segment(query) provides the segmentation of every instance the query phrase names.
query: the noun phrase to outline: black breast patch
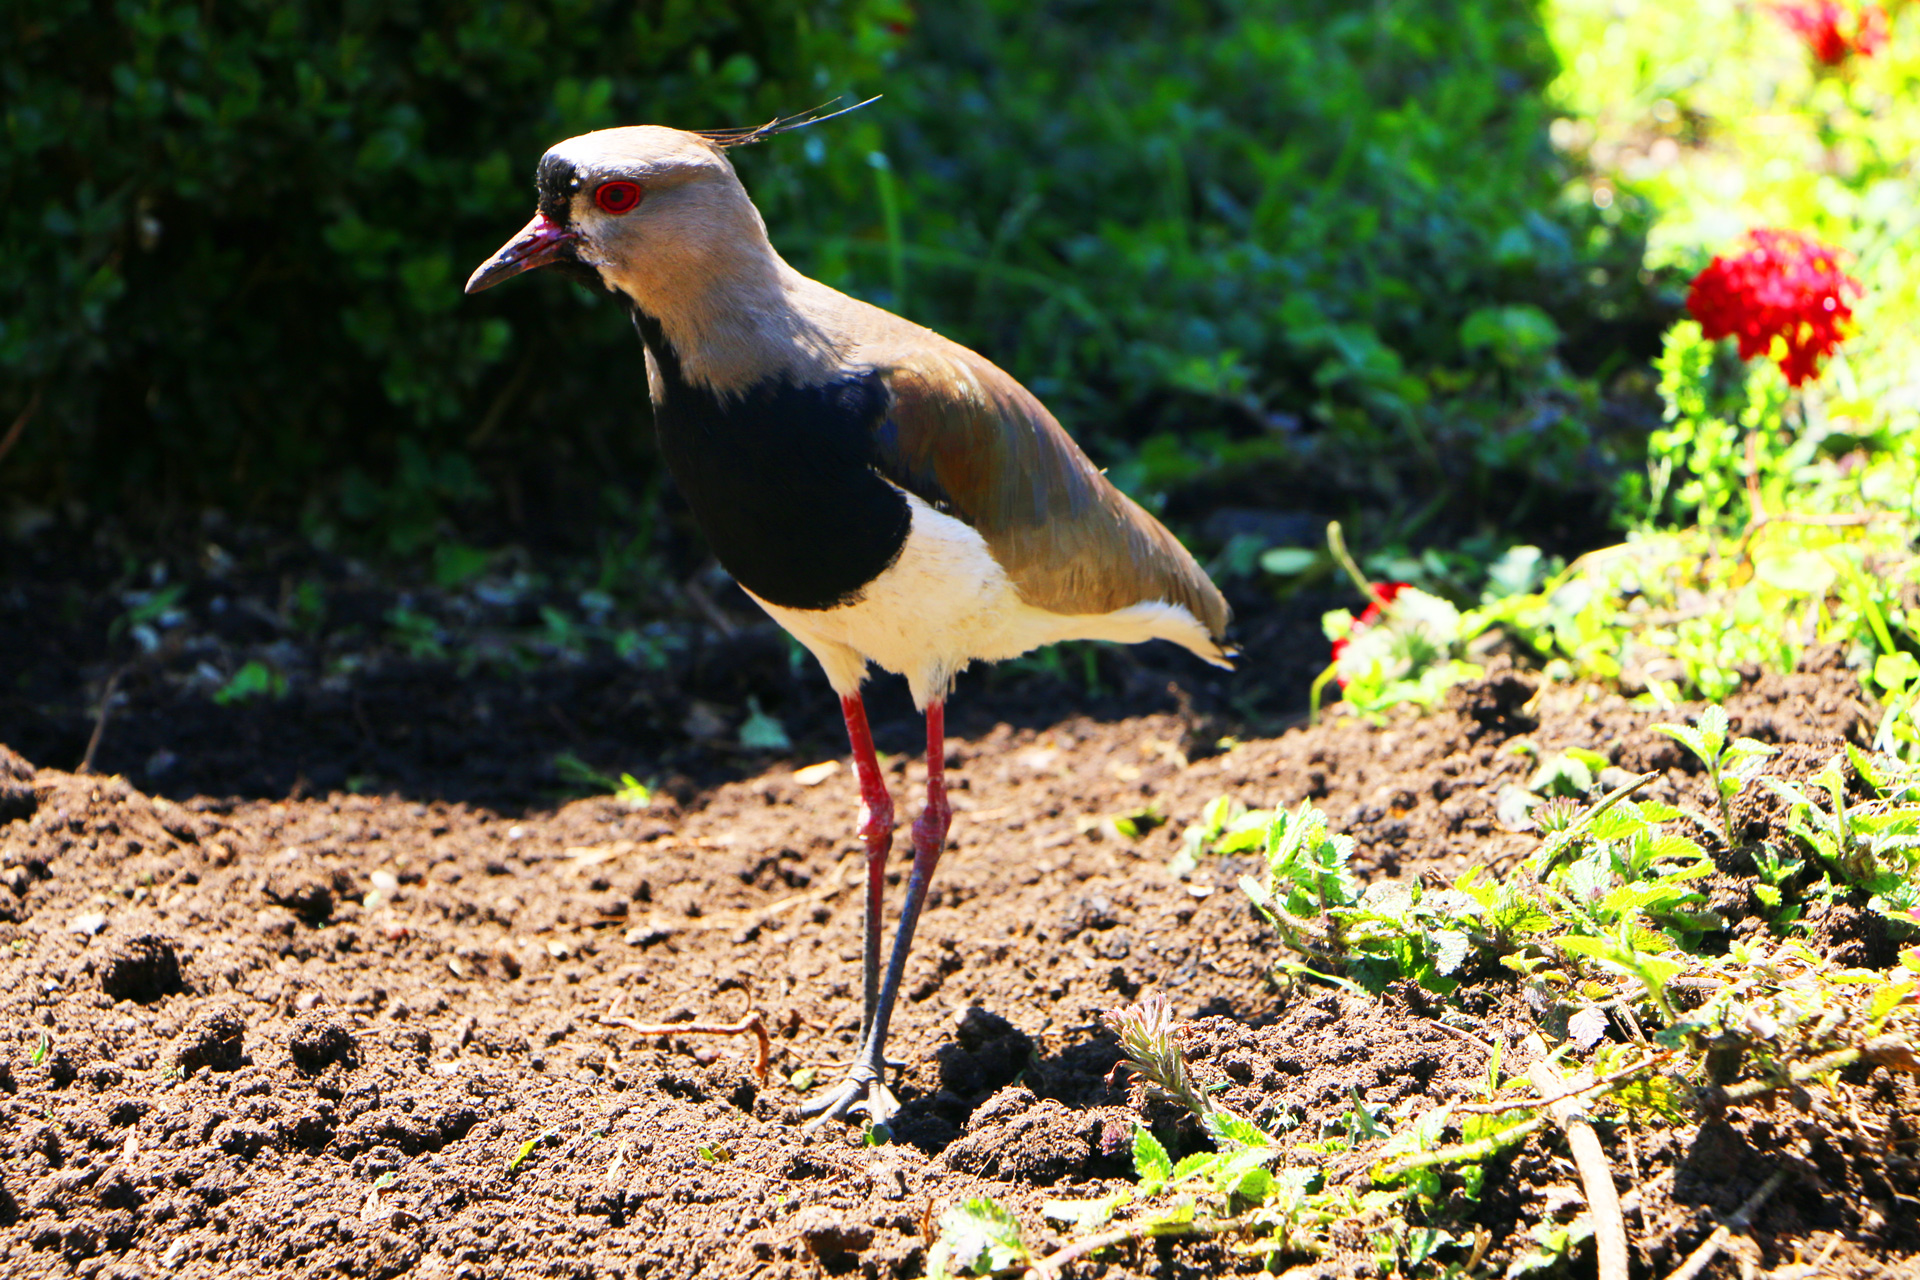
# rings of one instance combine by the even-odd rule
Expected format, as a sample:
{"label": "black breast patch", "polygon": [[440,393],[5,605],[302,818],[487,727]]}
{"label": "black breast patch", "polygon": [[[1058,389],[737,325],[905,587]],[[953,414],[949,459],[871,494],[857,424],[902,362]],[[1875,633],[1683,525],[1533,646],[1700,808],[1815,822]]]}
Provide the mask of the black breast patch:
{"label": "black breast patch", "polygon": [[888,394],[877,373],[856,375],[819,386],[799,387],[775,379],[724,398],[683,378],[678,357],[657,321],[635,309],[635,324],[663,375],[654,413],[662,455],[720,562],[742,586],[768,602],[788,608],[818,610],[851,603],[897,557],[908,536],[912,517],[905,496],[876,473],[875,430],[885,418]]}

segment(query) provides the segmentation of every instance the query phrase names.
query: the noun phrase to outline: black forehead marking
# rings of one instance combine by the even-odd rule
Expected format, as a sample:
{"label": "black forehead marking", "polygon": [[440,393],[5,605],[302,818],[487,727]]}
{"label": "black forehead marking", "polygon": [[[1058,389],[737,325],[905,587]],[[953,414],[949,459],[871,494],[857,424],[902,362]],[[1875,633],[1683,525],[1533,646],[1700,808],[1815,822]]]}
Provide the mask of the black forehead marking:
{"label": "black forehead marking", "polygon": [[538,167],[536,181],[538,196],[538,208],[548,221],[565,227],[570,221],[570,207],[572,195],[581,182],[578,173],[571,161],[549,152],[542,159]]}

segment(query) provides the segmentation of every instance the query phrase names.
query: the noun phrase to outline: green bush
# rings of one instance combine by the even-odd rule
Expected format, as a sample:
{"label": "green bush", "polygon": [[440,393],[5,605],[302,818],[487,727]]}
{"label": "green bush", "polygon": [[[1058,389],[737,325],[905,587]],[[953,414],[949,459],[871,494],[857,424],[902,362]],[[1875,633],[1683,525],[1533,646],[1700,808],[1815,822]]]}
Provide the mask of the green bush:
{"label": "green bush", "polygon": [[[1145,447],[1105,450],[1121,483],[1147,492],[1260,458],[1353,472],[1387,456],[1411,462],[1418,479],[1482,485],[1499,470],[1576,486],[1589,468],[1590,389],[1567,377],[1654,353],[1661,321],[1639,268],[1645,213],[1637,203],[1564,198],[1570,176],[1549,143],[1544,89],[1558,70],[1533,0],[1351,5],[1340,0],[1163,0],[1150,4],[961,0],[927,7],[873,120],[885,123],[902,235],[785,234],[781,241],[824,279],[845,281],[1012,364],[1083,437],[1165,434]],[[857,181],[831,198],[855,208],[864,194]]]}
{"label": "green bush", "polygon": [[228,503],[270,518],[310,510],[376,531],[401,548],[425,541],[445,513],[559,459],[587,475],[618,469],[641,491],[653,476],[642,376],[624,316],[556,279],[464,300],[460,282],[530,212],[532,164],[551,142],[591,128],[644,120],[703,127],[755,122],[858,89],[887,95],[868,111],[740,154],[739,164],[781,247],[802,269],[973,343],[1034,386],[1143,497],[1260,465],[1391,492],[1411,477],[1482,495],[1501,472],[1573,487],[1589,481],[1592,372],[1652,332],[1635,209],[1566,200],[1540,94],[1556,67],[1531,0],[1353,6],[1333,0],[965,1],[913,7],[901,0],[651,0],[478,0],[474,3],[157,5],[49,0],[7,18],[0,76],[8,104],[1,147],[0,424],[45,393],[0,481],[15,496]]}
{"label": "green bush", "polygon": [[[592,128],[651,119],[711,127],[756,122],[879,78],[903,9],[897,0],[476,0],[472,4],[249,0],[218,6],[55,1],[10,9],[0,46],[5,132],[0,144],[0,295],[0,427],[41,390],[44,400],[5,467],[15,494],[246,502],[258,513],[285,512],[321,491],[407,542],[423,538],[436,512],[484,487],[471,459],[644,428],[644,392],[630,332],[612,309],[591,310],[535,287],[472,303],[460,294],[465,276],[531,213],[533,164],[551,142]],[[799,165],[797,148],[772,163]]]}

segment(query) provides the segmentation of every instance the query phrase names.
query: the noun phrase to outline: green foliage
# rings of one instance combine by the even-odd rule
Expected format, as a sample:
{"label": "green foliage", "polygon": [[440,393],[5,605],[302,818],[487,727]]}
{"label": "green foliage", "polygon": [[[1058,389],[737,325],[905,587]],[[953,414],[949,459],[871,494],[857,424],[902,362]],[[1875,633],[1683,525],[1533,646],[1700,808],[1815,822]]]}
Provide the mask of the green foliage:
{"label": "green foliage", "polygon": [[1840,643],[1883,693],[1904,693],[1912,683],[1920,634],[1903,593],[1920,575],[1912,548],[1920,538],[1920,418],[1890,412],[1882,429],[1866,433],[1814,384],[1790,399],[1778,371],[1767,360],[1754,363],[1741,383],[1724,378],[1696,326],[1684,321],[1669,336],[1661,383],[1672,427],[1653,436],[1647,478],[1623,489],[1624,510],[1642,522],[1624,543],[1585,555],[1535,591],[1486,604],[1463,624],[1469,634],[1498,627],[1545,658],[1548,676],[1619,681],[1643,689],[1656,706],[1697,695],[1716,701],[1740,685],[1742,668],[1789,669],[1807,644]]}
{"label": "green foliage", "polygon": [[[914,8],[896,0],[653,0],[634,8],[590,0],[490,0],[476,8],[175,7],[57,0],[8,24],[0,68],[11,106],[0,145],[8,256],[0,267],[0,421],[39,403],[7,470],[13,492],[243,502],[256,515],[373,533],[396,551],[426,550],[446,516],[521,478],[522,460],[598,469],[613,457],[638,491],[651,481],[638,359],[619,313],[554,279],[464,300],[459,283],[528,213],[533,161],[552,142],[587,129],[648,120],[700,128],[754,122],[855,89],[886,94],[866,113],[741,154],[739,164],[781,247],[805,271],[976,344],[1022,377],[1113,458],[1117,480],[1143,494],[1249,466],[1336,467],[1354,483],[1396,486],[1409,465],[1484,487],[1490,469],[1584,485],[1588,431],[1569,408],[1595,397],[1559,364],[1562,351],[1597,364],[1649,305],[1636,267],[1644,215],[1632,201],[1566,200],[1539,93],[1558,69],[1533,5],[1514,0],[1429,6],[1170,0],[1118,9],[984,1]],[[443,582],[474,568],[453,550],[434,553]]]}
{"label": "green foliage", "polygon": [[224,706],[262,696],[283,697],[288,687],[285,677],[259,660],[250,660],[242,665],[213,696],[214,703]]}
{"label": "green foliage", "polygon": [[594,768],[573,752],[558,752],[552,759],[554,773],[570,788],[589,794],[610,794],[628,808],[639,809],[648,807],[652,800],[652,789],[631,774],[623,772],[616,778]]}
{"label": "green foliage", "polygon": [[[1826,870],[1837,885],[1867,892],[1869,909],[1887,918],[1896,934],[1912,934],[1920,924],[1920,769],[1889,756],[1872,757],[1849,746],[1846,752],[1831,759],[1811,781],[1818,793],[1779,778],[1763,778],[1763,782],[1790,805],[1789,828]],[[1864,802],[1849,802],[1848,767],[1872,796]]]}
{"label": "green foliage", "polygon": [[1717,705],[1706,709],[1693,727],[1670,724],[1656,724],[1653,729],[1678,741],[1704,765],[1708,773],[1709,784],[1719,808],[1723,837],[1728,848],[1734,847],[1735,839],[1729,805],[1745,784],[1755,779],[1767,758],[1777,753],[1778,749],[1748,737],[1730,738],[1725,710]]}
{"label": "green foliage", "polygon": [[1728,343],[1710,344],[1691,320],[1672,326],[1656,366],[1666,425],[1650,438],[1646,472],[1621,477],[1618,516],[1633,532],[1624,544],[1587,555],[1536,591],[1491,606],[1474,619],[1532,647],[1552,677],[1616,680],[1663,707],[1690,696],[1721,699],[1754,667],[1788,669],[1807,645],[1837,643],[1887,705],[1878,749],[1912,755],[1916,744],[1893,736],[1912,717],[1920,633],[1909,607],[1920,542],[1920,425],[1911,378],[1920,354],[1920,191],[1909,157],[1920,137],[1920,14],[1898,9],[1886,48],[1828,74],[1783,26],[1732,0],[1711,0],[1683,11],[1654,3],[1561,0],[1546,11],[1555,44],[1573,53],[1552,93],[1569,114],[1555,129],[1562,147],[1613,170],[1596,176],[1613,196],[1632,190],[1659,208],[1648,263],[1691,274],[1753,227],[1792,228],[1840,246],[1847,271],[1864,284],[1853,331],[1819,380],[1792,392],[1770,359],[1742,366]]}
{"label": "green foliage", "polygon": [[[874,279],[883,259],[900,252],[917,317],[979,346],[1031,380],[1073,426],[1111,423],[1114,405],[1164,402],[1166,430],[1112,461],[1122,487],[1149,496],[1200,473],[1302,461],[1300,443],[1275,430],[1248,436],[1245,423],[1301,411],[1327,434],[1317,449],[1350,475],[1384,477],[1411,467],[1483,484],[1492,469],[1576,483],[1587,433],[1540,398],[1572,386],[1554,357],[1566,347],[1598,360],[1617,338],[1603,327],[1644,312],[1637,206],[1566,201],[1537,89],[1558,69],[1533,6],[1519,3],[1372,6],[1169,0],[1117,10],[975,0],[926,9],[905,58],[915,73],[887,99],[905,125],[891,170],[903,193],[903,251],[885,237],[824,239],[809,247],[828,280],[836,257]],[[1196,416],[1225,430],[1196,438]]]}
{"label": "green foliage", "polygon": [[[1575,748],[1540,766],[1535,785],[1565,791],[1533,810],[1542,838],[1531,865],[1493,878],[1474,867],[1444,888],[1379,880],[1360,892],[1345,869],[1351,847],[1313,808],[1259,812],[1222,796],[1189,828],[1184,860],[1212,854],[1263,854],[1268,871],[1241,886],[1288,946],[1312,966],[1281,961],[1275,975],[1380,988],[1393,981],[1417,980],[1446,1006],[1437,1019],[1467,1032],[1478,1004],[1459,989],[1477,982],[1521,983],[1542,1034],[1529,1059],[1586,1063],[1570,1096],[1582,1110],[1670,1130],[1789,1087],[1813,1088],[1843,1067],[1881,1065],[1911,1071],[1920,1030],[1920,949],[1909,948],[1888,972],[1843,968],[1790,938],[1735,937],[1701,888],[1715,866],[1689,831],[1712,821],[1664,803],[1634,798],[1656,775],[1642,775],[1589,803],[1600,756]],[[1085,1256],[1096,1247],[1173,1231],[1233,1237],[1237,1249],[1275,1263],[1322,1248],[1330,1233],[1368,1235],[1382,1275],[1455,1275],[1486,1246],[1469,1227],[1491,1164],[1547,1126],[1546,1099],[1501,1076],[1501,1037],[1494,1033],[1483,1104],[1390,1109],[1354,1096],[1349,1109],[1289,1148],[1224,1108],[1192,1074],[1179,1048],[1179,1025],[1159,999],[1106,1014],[1132,1067],[1158,1095],[1180,1101],[1198,1118],[1217,1150],[1178,1158],[1146,1130],[1136,1130],[1133,1196],[1050,1205],[1045,1215],[1080,1233],[1054,1257]],[[1693,725],[1666,728],[1705,764],[1715,796],[1730,798],[1757,778],[1790,802],[1789,826],[1811,853],[1808,865],[1764,847],[1752,850],[1776,929],[1784,931],[1814,898],[1861,891],[1897,931],[1920,928],[1920,768],[1892,754],[1849,747],[1804,787],[1764,774],[1773,752],[1729,734],[1725,712],[1712,707]],[[1510,1275],[1549,1269],[1565,1261],[1581,1242],[1581,1233],[1549,1222],[1515,1253]],[[1328,1184],[1363,1150],[1374,1187],[1363,1194]]]}
{"label": "green foliage", "polygon": [[[636,6],[593,0],[490,0],[472,7],[237,3],[213,8],[56,0],[6,19],[0,71],[9,104],[0,138],[0,291],[11,300],[0,322],[0,408],[8,419],[40,388],[45,400],[9,462],[8,483],[27,495],[143,489],[190,500],[247,498],[256,512],[291,511],[326,483],[343,515],[384,529],[401,549],[423,545],[438,514],[485,491],[468,451],[491,440],[494,453],[550,438],[633,433],[644,392],[630,334],[614,309],[569,305],[558,283],[468,302],[460,283],[531,212],[531,168],[550,143],[588,129],[653,119],[702,128],[758,122],[880,78],[907,10],[895,0],[660,0]],[[794,144],[773,150],[754,172],[766,203],[782,211],[825,163],[861,173],[858,149],[842,145],[829,163]],[[606,382],[606,367],[634,370],[625,388]]]}
{"label": "green foliage", "polygon": [[750,750],[763,751],[789,751],[792,747],[791,739],[780,720],[766,713],[761,707],[756,696],[750,695],[748,701],[749,714],[740,727],[738,734],[740,745]]}
{"label": "green foliage", "polygon": [[990,1198],[978,1197],[966,1200],[943,1213],[939,1219],[940,1236],[928,1255],[927,1270],[928,1280],[942,1280],[957,1274],[980,1274],[999,1270],[1027,1260],[1029,1256],[1017,1218]]}

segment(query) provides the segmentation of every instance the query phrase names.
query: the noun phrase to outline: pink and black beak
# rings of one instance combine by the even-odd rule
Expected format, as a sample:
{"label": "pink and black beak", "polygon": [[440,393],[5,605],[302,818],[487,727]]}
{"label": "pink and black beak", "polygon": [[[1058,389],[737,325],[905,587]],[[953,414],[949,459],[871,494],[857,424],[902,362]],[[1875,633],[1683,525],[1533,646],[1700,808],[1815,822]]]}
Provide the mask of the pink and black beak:
{"label": "pink and black beak", "polygon": [[577,233],[555,224],[543,213],[536,213],[532,220],[513,238],[475,271],[465,285],[465,293],[473,294],[523,272],[546,265],[563,255],[578,238]]}

